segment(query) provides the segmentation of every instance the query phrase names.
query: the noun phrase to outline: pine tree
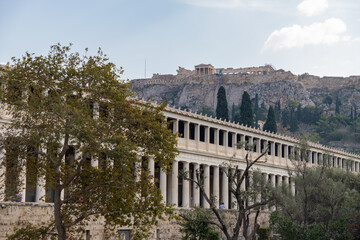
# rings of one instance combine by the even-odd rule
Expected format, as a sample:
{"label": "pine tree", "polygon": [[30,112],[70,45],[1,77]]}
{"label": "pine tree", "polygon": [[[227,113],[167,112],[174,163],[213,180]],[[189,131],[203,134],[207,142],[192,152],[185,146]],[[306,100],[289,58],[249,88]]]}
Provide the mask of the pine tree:
{"label": "pine tree", "polygon": [[335,114],[340,114],[340,107],[342,104],[339,98],[337,96],[336,101],[335,105],[336,103]]}
{"label": "pine tree", "polygon": [[242,125],[253,127],[254,125],[254,116],[253,112],[252,105],[249,94],[245,91],[242,96],[242,100],[240,108],[240,124],[244,124]]}
{"label": "pine tree", "polygon": [[350,120],[353,121],[354,120],[353,111],[353,106],[351,106]]}
{"label": "pine tree", "polygon": [[263,129],[264,131],[268,131],[274,133],[278,132],[277,131],[277,127],[276,123],[275,114],[274,110],[272,106],[270,106],[268,112],[267,119],[264,125]]}
{"label": "pine tree", "polygon": [[229,120],[228,105],[226,97],[225,87],[221,86],[218,91],[217,97],[217,101],[216,116],[217,118],[225,120]]}

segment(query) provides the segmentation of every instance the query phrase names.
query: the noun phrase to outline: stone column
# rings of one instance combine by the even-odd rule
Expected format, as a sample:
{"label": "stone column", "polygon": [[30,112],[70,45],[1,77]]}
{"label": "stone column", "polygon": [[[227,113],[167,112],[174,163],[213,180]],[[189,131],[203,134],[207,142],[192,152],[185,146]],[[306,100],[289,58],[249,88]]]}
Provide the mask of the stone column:
{"label": "stone column", "polygon": [[218,132],[219,134],[219,129],[214,129],[214,143],[216,147],[216,153],[218,153],[218,148],[219,140],[219,136]]}
{"label": "stone column", "polygon": [[174,119],[173,122],[173,133],[176,134],[178,133],[178,119]]}
{"label": "stone column", "polygon": [[172,167],[171,182],[171,201],[175,206],[176,208],[178,205],[178,161],[174,160],[173,163]]}
{"label": "stone column", "polygon": [[317,165],[318,165],[318,154],[316,151],[314,154],[314,164]]}
{"label": "stone column", "polygon": [[295,184],[295,183],[293,179],[291,179],[291,192],[294,197],[296,193]]}
{"label": "stone column", "polygon": [[233,154],[237,153],[236,152],[237,147],[236,138],[236,133],[231,133],[232,142]]}
{"label": "stone column", "polygon": [[275,143],[274,142],[270,142],[271,146],[271,155],[274,163],[275,153]]}
{"label": "stone column", "polygon": [[[271,174],[270,177],[271,181],[271,185],[274,187],[276,187],[276,176],[273,174]],[[275,211],[275,206],[271,206],[270,209],[270,211]]]}
{"label": "stone column", "polygon": [[166,173],[164,169],[160,169],[160,190],[163,198],[163,202],[166,203],[167,201],[167,177]]}
{"label": "stone column", "polygon": [[148,163],[149,175],[150,173],[153,183],[155,179],[155,163],[154,159],[150,157]]}
{"label": "stone column", "polygon": [[277,146],[278,149],[277,153],[278,151],[278,157],[281,162],[282,154],[282,146],[279,142]]}
{"label": "stone column", "polygon": [[194,139],[196,142],[196,148],[199,149],[200,133],[200,125],[198,124],[194,124]]}
{"label": "stone column", "polygon": [[246,149],[246,144],[247,144],[245,139],[245,135],[240,135],[240,140],[243,145],[243,148],[242,146],[241,151],[242,155],[245,155]]}
{"label": "stone column", "polygon": [[[237,199],[236,199],[235,195],[231,193],[230,195],[231,199],[230,198],[231,202],[230,200],[231,204],[231,208],[233,209],[237,209],[238,207]],[[236,169],[231,169],[231,172],[233,179],[236,173]],[[232,187],[232,188],[236,188],[236,185],[234,181],[231,183]]]}
{"label": "stone column", "polygon": [[260,153],[261,152],[261,148],[260,150],[261,146],[261,139],[257,139],[256,142],[256,149],[257,151],[255,152]]}
{"label": "stone column", "polygon": [[219,191],[219,167],[217,166],[213,166],[213,195],[216,200],[215,199],[215,203],[216,207],[218,207],[220,203],[219,204],[220,199],[219,196],[220,198]]}
{"label": "stone column", "polygon": [[249,143],[251,151],[253,152],[253,148],[254,149],[253,147],[255,146],[253,146],[254,142],[253,141],[253,137],[251,136],[249,136]]}
{"label": "stone column", "polygon": [[188,148],[189,138],[189,122],[184,122],[184,137],[186,144],[185,143],[186,148]]}
{"label": "stone column", "polygon": [[[200,206],[200,190],[196,184],[193,184],[193,206]],[[194,168],[193,178],[196,182],[197,181],[196,176],[196,172],[200,172],[200,167],[198,163],[195,163],[193,164]]]}
{"label": "stone column", "polygon": [[228,131],[225,131],[224,129],[223,134],[223,141],[225,150],[225,154],[229,153],[228,152]]}
{"label": "stone column", "polygon": [[21,202],[25,202],[26,198],[26,166],[24,162],[25,161],[22,161],[23,163],[22,169],[20,173],[20,184],[21,184],[20,188],[20,192],[22,195],[22,197]]}
{"label": "stone column", "polygon": [[189,139],[189,122],[184,121],[184,137],[185,139]]}
{"label": "stone column", "polygon": [[[189,207],[190,193],[189,188],[190,190],[190,182],[187,180],[183,179],[182,186],[183,186],[182,197],[182,207],[187,208]],[[190,173],[189,172],[189,163],[187,162],[183,162],[183,168],[184,172]]]}
{"label": "stone column", "polygon": [[312,164],[312,151],[307,151],[308,153],[308,163],[311,164]]}
{"label": "stone column", "polygon": [[209,149],[210,139],[209,135],[210,137],[210,127],[205,126],[204,129],[205,127],[204,132],[204,139],[206,144],[206,148],[207,152]]}
{"label": "stone column", "polygon": [[288,176],[284,176],[284,180],[285,184],[289,185],[289,177]]}
{"label": "stone column", "polygon": [[268,155],[268,150],[269,152],[268,145],[268,141],[266,140],[263,141],[264,147],[264,151],[266,151],[266,155]]}
{"label": "stone column", "polygon": [[[203,164],[204,173],[204,177],[203,175],[204,181],[204,190],[206,195],[210,198],[210,167],[211,166]],[[205,208],[209,208],[210,206],[208,202],[206,200],[204,196],[203,198],[203,207]]]}
{"label": "stone column", "polygon": [[35,201],[38,202],[44,202],[45,200],[46,189],[45,188],[45,176],[38,176],[36,187],[36,196]]}
{"label": "stone column", "polygon": [[228,209],[229,208],[228,201],[229,203],[228,198],[228,186],[229,182],[228,181],[228,177],[226,173],[225,172],[227,169],[222,168],[223,172],[222,177],[222,202],[224,203],[225,209]]}

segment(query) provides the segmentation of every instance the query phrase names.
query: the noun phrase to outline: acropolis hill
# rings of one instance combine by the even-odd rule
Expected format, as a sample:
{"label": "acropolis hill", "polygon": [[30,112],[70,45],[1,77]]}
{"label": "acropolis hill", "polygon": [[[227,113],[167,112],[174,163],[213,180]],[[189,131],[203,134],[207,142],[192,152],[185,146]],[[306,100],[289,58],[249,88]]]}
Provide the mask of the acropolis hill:
{"label": "acropolis hill", "polygon": [[[243,91],[248,91],[251,97],[254,98],[257,92],[259,96],[259,103],[267,106],[272,105],[279,100],[282,105],[289,100],[294,100],[303,106],[310,105],[315,105],[326,108],[322,100],[327,96],[331,97],[335,100],[338,96],[342,102],[342,111],[347,114],[350,110],[350,106],[355,105],[360,108],[360,76],[340,77],[320,77],[307,74],[297,75],[285,70],[275,70],[272,66],[268,65],[256,67],[238,68],[216,68],[210,64],[201,64],[195,66],[194,70],[190,70],[180,67],[179,68],[176,75],[166,74],[154,74],[152,78],[140,79],[132,80],[133,87],[138,97],[150,98],[154,101],[160,102],[167,100],[168,104],[190,109],[194,111],[201,111],[205,108],[215,108],[217,91],[222,84],[225,87],[230,111],[233,104],[235,105],[239,104]],[[327,109],[329,112],[333,109]]]}

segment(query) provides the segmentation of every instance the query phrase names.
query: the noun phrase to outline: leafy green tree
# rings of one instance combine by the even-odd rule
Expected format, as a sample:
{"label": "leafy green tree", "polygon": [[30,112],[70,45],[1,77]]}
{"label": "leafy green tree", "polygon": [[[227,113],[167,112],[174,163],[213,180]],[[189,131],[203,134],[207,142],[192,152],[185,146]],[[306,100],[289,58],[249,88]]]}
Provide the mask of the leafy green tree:
{"label": "leafy green tree", "polygon": [[337,96],[335,104],[335,112],[336,114],[340,114],[340,106],[342,105],[341,101]]}
{"label": "leafy green tree", "polygon": [[[292,239],[296,236],[300,239],[352,239],[347,228],[350,223],[355,222],[360,208],[360,194],[353,183],[357,182],[358,176],[340,169],[330,168],[325,164],[317,168],[310,168],[304,159],[308,159],[309,150],[306,141],[302,141],[301,145],[295,148],[294,153],[299,152],[301,154],[289,154],[294,167],[289,173],[291,175],[296,187],[296,193],[294,196],[290,191],[288,187],[283,187],[275,196],[275,200],[278,207],[278,213],[273,214],[275,218],[281,217],[271,223],[276,224],[275,229],[281,234],[284,239]],[[325,238],[318,238],[322,236]]]}
{"label": "leafy green tree", "polygon": [[227,102],[225,89],[222,85],[218,90],[217,99],[216,116],[218,119],[229,120],[228,102]]}
{"label": "leafy green tree", "polygon": [[273,133],[277,133],[277,126],[275,116],[274,110],[271,105],[269,108],[269,109],[266,122],[265,123],[263,129],[264,131],[268,131]]}
{"label": "leafy green tree", "polygon": [[242,96],[242,100],[240,108],[240,124],[242,124],[246,126],[253,127],[254,125],[254,116],[252,108],[252,104],[250,98],[250,96],[245,90]]}
{"label": "leafy green tree", "polygon": [[208,222],[213,220],[211,213],[207,210],[196,207],[191,210],[184,211],[180,214],[181,218],[179,219],[178,223],[181,227],[180,232],[184,233],[183,240],[220,240],[220,233],[215,230],[214,226]]}
{"label": "leafy green tree", "polygon": [[[4,139],[13,139],[12,147],[18,149],[19,164],[27,165],[31,156],[36,156],[36,170],[30,175],[39,181],[43,179],[47,188],[53,190],[54,214],[54,224],[59,240],[66,240],[73,229],[82,224],[86,224],[90,217],[101,215],[106,219],[107,226],[132,225],[135,233],[134,239],[144,239],[149,228],[167,213],[168,209],[162,202],[162,197],[147,170],[148,159],[152,158],[162,168],[167,169],[177,153],[175,135],[167,129],[165,120],[161,112],[164,106],[154,106],[148,102],[139,101],[133,98],[128,85],[119,78],[123,70],[115,66],[99,48],[97,56],[81,55],[71,51],[71,46],[62,46],[58,44],[51,47],[49,54],[45,56],[35,56],[27,52],[21,59],[13,58],[13,64],[5,69],[5,73],[0,76],[2,87],[0,91],[0,99],[6,112],[12,117],[12,121],[4,130],[3,135]],[[52,200],[48,190],[46,201]],[[65,198],[60,197],[63,191]]]}

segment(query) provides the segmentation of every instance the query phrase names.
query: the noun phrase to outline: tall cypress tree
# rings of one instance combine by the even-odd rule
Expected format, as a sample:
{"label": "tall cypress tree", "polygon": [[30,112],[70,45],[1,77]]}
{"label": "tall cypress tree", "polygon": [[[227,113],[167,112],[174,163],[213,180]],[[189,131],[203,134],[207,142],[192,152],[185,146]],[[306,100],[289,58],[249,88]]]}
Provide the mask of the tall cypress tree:
{"label": "tall cypress tree", "polygon": [[278,132],[277,131],[277,128],[275,114],[274,110],[272,106],[270,106],[268,112],[267,119],[264,125],[263,129],[264,131],[268,131],[274,133]]}
{"label": "tall cypress tree", "polygon": [[255,122],[257,123],[259,119],[259,104],[258,95],[257,92],[255,97],[254,104],[254,108]]}
{"label": "tall cypress tree", "polygon": [[229,116],[228,105],[226,97],[225,87],[221,86],[218,91],[217,98],[217,104],[216,113],[216,117],[220,119],[220,118],[224,120],[229,120]]}
{"label": "tall cypress tree", "polygon": [[242,96],[242,100],[240,108],[240,124],[253,127],[254,125],[254,116],[253,112],[252,105],[249,94],[245,91]]}
{"label": "tall cypress tree", "polygon": [[294,107],[293,109],[292,107],[290,110],[290,121],[289,126],[290,124],[290,130],[291,132],[295,132],[298,131],[299,127],[298,126],[298,122],[297,117],[295,111]]}
{"label": "tall cypress tree", "polygon": [[274,112],[275,112],[276,120],[279,121],[280,121],[281,117],[281,105],[280,100],[278,100],[275,105]]}
{"label": "tall cypress tree", "polygon": [[340,107],[342,104],[339,98],[337,96],[336,100],[335,105],[336,103],[335,114],[340,114]]}

